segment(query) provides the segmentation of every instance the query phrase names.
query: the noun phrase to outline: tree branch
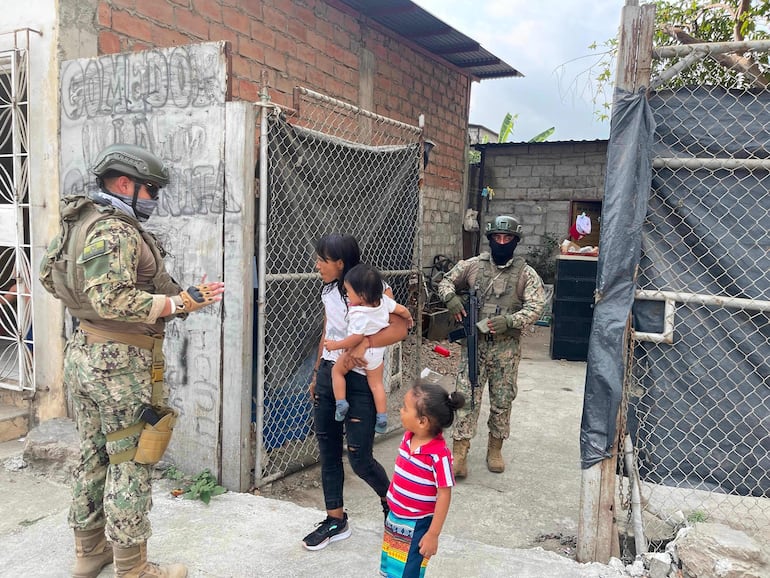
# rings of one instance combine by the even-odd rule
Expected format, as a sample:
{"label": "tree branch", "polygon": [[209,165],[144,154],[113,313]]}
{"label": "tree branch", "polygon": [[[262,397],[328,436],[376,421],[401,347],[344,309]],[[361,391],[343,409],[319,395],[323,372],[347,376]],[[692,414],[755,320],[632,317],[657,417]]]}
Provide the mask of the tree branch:
{"label": "tree branch", "polygon": [[[761,71],[758,65],[753,59],[733,53],[734,54],[710,54],[709,56],[721,65],[736,72],[745,74],[753,86],[765,89],[770,87],[770,80]],[[692,36],[680,28],[671,25],[667,25],[663,28],[667,34],[682,44],[688,44],[703,43],[704,41]],[[741,4],[749,2],[747,0],[743,0]]]}

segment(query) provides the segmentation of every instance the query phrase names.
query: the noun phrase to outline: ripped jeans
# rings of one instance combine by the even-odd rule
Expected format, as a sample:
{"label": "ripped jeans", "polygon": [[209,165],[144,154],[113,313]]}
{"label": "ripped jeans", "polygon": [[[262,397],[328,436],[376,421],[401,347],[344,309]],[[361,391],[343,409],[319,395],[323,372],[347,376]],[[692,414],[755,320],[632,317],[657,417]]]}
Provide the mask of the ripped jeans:
{"label": "ripped jeans", "polygon": [[389,485],[389,479],[382,465],[373,458],[374,429],[376,414],[373,397],[365,376],[351,370],[346,376],[347,387],[346,398],[350,406],[345,422],[336,422],[335,417],[335,400],[332,387],[331,370],[334,364],[322,359],[316,378],[314,409],[315,434],[319,445],[323,491],[326,510],[332,510],[343,507],[343,495],[344,471],[342,459],[343,447],[343,434],[347,435],[348,458],[353,471],[374,490],[379,497],[385,499]]}

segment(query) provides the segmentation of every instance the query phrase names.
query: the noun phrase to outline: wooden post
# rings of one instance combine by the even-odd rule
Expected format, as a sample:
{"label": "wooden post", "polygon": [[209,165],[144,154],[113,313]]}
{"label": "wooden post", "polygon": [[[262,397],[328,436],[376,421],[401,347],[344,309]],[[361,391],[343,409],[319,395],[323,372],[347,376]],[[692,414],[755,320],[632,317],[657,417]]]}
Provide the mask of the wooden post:
{"label": "wooden post", "polygon": [[[611,456],[583,471],[581,485],[580,511],[576,557],[579,562],[593,562],[607,563],[611,557],[620,557],[618,532],[615,516],[615,496],[617,457],[619,452],[620,418],[619,413],[616,417],[616,437],[611,444]],[[632,93],[649,86],[652,55],[652,44],[654,25],[654,3],[639,7],[638,0],[627,0],[622,12],[617,59],[616,88]]]}
{"label": "wooden post", "polygon": [[250,484],[250,470],[253,464],[250,443],[253,353],[253,291],[255,194],[254,190],[255,138],[256,117],[254,105],[246,102],[227,102],[225,109],[225,135],[224,278],[227,284],[226,299],[227,310],[223,320],[222,372],[221,469],[222,485],[233,491],[246,491]]}

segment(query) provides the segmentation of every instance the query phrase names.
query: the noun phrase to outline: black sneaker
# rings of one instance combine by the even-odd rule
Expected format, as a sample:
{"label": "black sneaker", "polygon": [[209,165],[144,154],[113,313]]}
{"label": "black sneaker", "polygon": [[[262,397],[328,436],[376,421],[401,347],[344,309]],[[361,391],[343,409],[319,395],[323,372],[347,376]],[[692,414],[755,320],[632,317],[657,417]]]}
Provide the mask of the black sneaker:
{"label": "black sneaker", "polygon": [[348,517],[346,512],[342,519],[328,516],[323,522],[319,523],[317,528],[303,539],[303,544],[306,549],[315,551],[325,548],[329,543],[350,537],[351,533],[348,523]]}

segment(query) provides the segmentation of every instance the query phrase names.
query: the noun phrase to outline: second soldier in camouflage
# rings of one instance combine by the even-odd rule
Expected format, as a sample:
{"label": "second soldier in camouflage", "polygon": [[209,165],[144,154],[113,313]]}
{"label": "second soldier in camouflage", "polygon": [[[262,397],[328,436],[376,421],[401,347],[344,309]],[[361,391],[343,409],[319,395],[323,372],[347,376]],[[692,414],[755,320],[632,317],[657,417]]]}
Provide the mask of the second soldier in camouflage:
{"label": "second soldier in camouflage", "polygon": [[[490,244],[490,251],[457,263],[444,277],[439,285],[439,294],[451,314],[459,321],[467,314],[461,295],[474,287],[480,302],[478,352],[478,382],[481,387],[475,388],[473,402],[458,411],[453,433],[453,448],[455,476],[461,478],[467,477],[467,457],[471,439],[475,437],[484,384],[489,384],[490,411],[488,422],[489,433],[486,465],[491,472],[502,473],[505,467],[501,452],[503,440],[509,438],[512,401],[516,398],[518,367],[521,356],[520,341],[521,330],[536,321],[543,311],[545,300],[542,281],[536,272],[520,257],[512,256],[522,235],[520,223],[512,216],[500,216],[487,225],[485,232]],[[471,388],[468,376],[468,350],[463,348],[456,386],[467,398],[471,399]]]}

